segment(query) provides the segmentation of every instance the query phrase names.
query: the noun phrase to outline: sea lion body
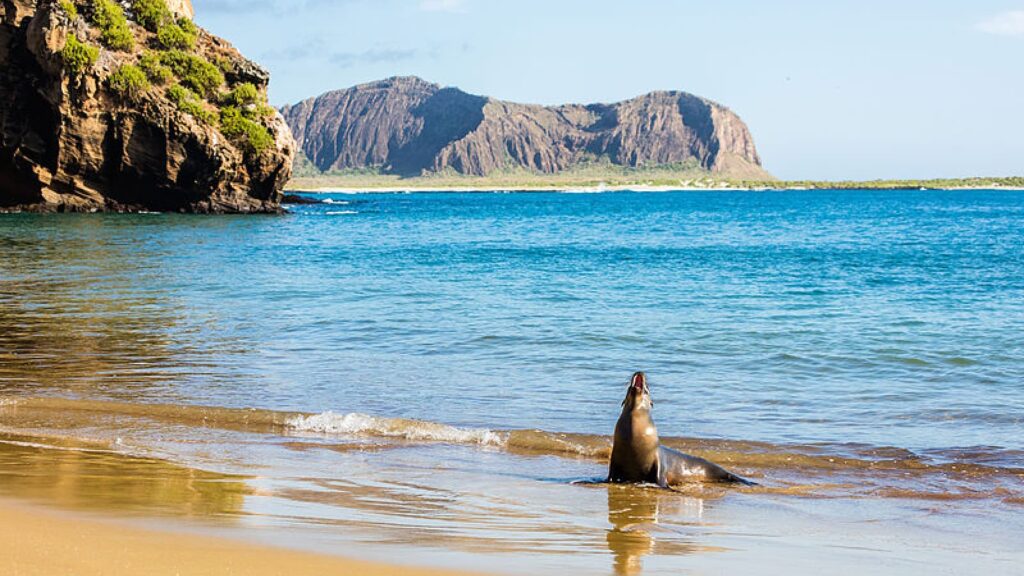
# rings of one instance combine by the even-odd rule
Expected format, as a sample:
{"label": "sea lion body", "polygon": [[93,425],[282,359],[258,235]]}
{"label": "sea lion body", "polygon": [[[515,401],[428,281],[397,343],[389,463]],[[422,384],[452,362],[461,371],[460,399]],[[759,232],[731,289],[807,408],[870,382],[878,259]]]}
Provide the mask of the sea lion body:
{"label": "sea lion body", "polygon": [[658,484],[662,486],[669,486],[693,481],[739,483],[746,485],[754,485],[754,483],[730,472],[718,465],[705,459],[694,456],[663,446],[659,446],[659,469]]}
{"label": "sea lion body", "polygon": [[724,482],[751,485],[755,484],[740,477],[705,459],[683,453],[660,444],[657,431],[650,413],[653,406],[644,373],[638,372],[633,377],[623,404],[623,409],[616,426],[609,471],[608,481],[614,483],[645,482],[665,487],[690,482]]}

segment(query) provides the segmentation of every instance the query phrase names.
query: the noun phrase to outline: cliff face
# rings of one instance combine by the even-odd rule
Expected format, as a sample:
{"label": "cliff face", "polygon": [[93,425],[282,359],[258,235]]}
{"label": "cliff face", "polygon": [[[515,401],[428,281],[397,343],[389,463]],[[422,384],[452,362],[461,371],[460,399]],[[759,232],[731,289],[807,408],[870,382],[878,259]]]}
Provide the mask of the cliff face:
{"label": "cliff face", "polygon": [[[279,211],[281,190],[290,176],[295,144],[282,117],[264,103],[269,75],[225,42],[192,25],[190,0],[121,3],[99,0],[6,0],[0,3],[0,181],[0,210],[74,211],[145,210],[222,213]],[[134,10],[145,7],[152,11],[144,27]]]}
{"label": "cliff face", "polygon": [[617,104],[571,105],[549,107],[511,103],[465,93],[453,88],[443,88],[416,78],[393,78],[326,94],[281,109],[303,152],[320,171],[373,167],[389,173],[411,176],[447,170],[481,177],[500,170],[522,168],[543,173],[561,172],[583,162],[606,161],[619,166],[639,167],[676,164],[698,167],[724,177],[771,178],[763,169],[749,130],[738,116],[721,105],[683,92],[655,92]]}

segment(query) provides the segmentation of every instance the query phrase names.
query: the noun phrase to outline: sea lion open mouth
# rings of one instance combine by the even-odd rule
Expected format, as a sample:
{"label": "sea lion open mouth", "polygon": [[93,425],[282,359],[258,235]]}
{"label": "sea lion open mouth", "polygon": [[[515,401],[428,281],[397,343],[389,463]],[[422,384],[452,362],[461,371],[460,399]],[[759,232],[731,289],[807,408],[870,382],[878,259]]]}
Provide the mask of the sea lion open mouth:
{"label": "sea lion open mouth", "polygon": [[631,380],[630,387],[631,390],[641,393],[649,393],[649,390],[646,376],[644,372],[635,372]]}

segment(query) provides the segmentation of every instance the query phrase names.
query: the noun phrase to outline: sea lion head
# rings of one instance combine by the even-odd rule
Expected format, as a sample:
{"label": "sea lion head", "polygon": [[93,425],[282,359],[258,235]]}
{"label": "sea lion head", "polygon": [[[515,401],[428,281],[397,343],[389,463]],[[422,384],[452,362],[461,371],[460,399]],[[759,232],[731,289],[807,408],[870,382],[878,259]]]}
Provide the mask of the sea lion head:
{"label": "sea lion head", "polygon": [[635,372],[631,379],[624,399],[622,403],[624,411],[649,410],[653,407],[653,401],[651,397],[646,376],[644,372]]}

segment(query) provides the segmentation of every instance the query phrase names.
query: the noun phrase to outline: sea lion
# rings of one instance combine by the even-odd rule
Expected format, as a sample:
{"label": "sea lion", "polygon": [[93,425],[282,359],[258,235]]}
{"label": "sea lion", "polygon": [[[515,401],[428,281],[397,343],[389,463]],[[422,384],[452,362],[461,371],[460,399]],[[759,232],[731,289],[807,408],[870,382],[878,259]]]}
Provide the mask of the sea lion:
{"label": "sea lion", "polygon": [[608,479],[612,483],[645,482],[665,487],[694,481],[739,483],[746,485],[756,484],[738,476],[709,461],[660,445],[657,430],[651,417],[652,402],[646,376],[642,371],[633,375],[622,406],[622,411],[616,425]]}

